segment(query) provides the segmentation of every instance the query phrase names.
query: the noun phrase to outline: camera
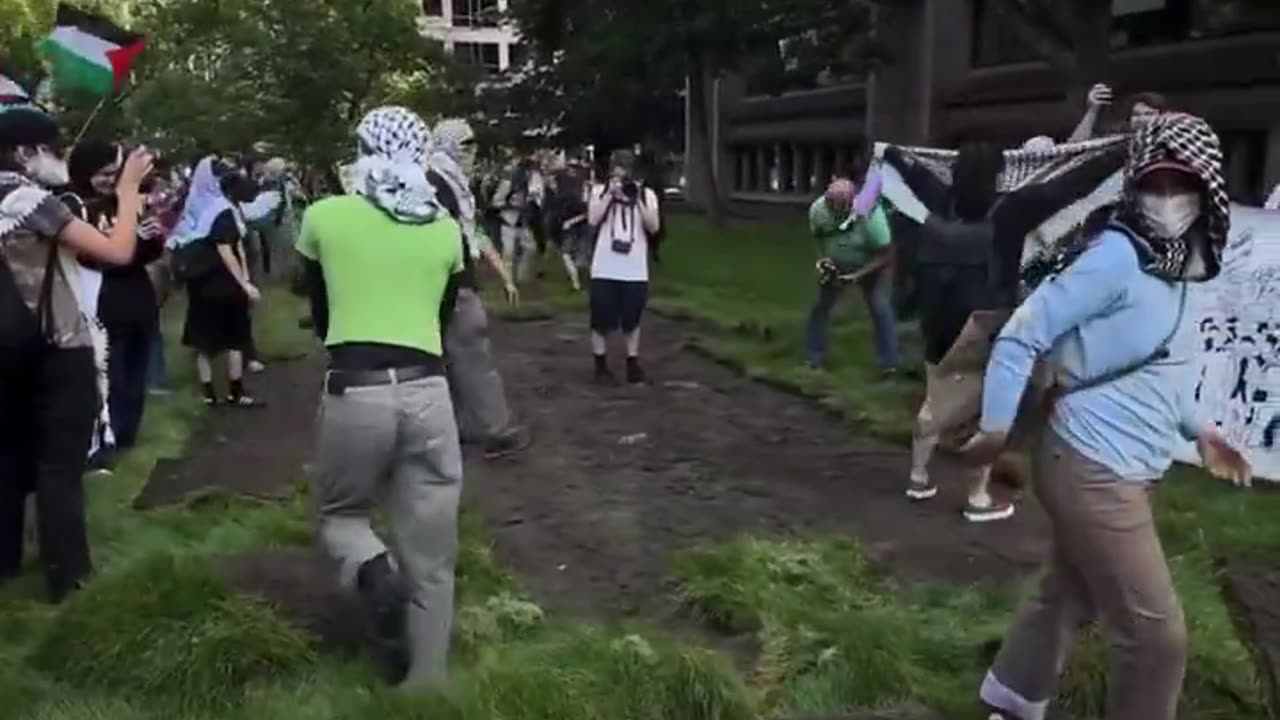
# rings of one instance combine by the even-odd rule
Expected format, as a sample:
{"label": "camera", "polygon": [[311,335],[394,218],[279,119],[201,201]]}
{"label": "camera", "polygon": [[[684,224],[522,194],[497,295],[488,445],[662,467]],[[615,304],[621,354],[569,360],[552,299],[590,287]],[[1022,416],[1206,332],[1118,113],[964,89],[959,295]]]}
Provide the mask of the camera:
{"label": "camera", "polygon": [[634,180],[628,179],[621,184],[621,190],[627,201],[634,203],[638,199],[640,190],[639,186]]}

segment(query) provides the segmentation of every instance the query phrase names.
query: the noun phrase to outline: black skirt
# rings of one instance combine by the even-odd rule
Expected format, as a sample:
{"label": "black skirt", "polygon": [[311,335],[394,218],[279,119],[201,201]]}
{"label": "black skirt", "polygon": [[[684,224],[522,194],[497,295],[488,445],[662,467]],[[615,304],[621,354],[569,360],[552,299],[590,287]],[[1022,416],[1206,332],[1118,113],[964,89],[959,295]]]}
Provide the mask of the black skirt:
{"label": "black skirt", "polygon": [[182,340],[184,345],[206,355],[212,355],[228,351],[247,351],[252,347],[250,308],[248,298],[229,273],[215,271],[211,276],[188,284],[188,304]]}

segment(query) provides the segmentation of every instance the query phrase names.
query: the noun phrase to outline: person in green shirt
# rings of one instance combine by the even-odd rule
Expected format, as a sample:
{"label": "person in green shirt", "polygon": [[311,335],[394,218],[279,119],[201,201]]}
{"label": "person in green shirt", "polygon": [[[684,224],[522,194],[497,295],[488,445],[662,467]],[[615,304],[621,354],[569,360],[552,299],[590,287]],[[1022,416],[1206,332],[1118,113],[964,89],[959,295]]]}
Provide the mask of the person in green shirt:
{"label": "person in green shirt", "polygon": [[895,314],[892,299],[892,253],[890,229],[884,209],[878,204],[865,216],[848,223],[856,192],[854,184],[849,179],[836,179],[828,188],[824,195],[815,200],[809,210],[810,229],[819,243],[819,286],[818,299],[809,316],[806,335],[807,354],[810,366],[820,370],[826,365],[831,311],[847,285],[856,284],[861,290],[873,324],[877,356],[885,373],[895,372],[899,364]]}
{"label": "person in green shirt", "polygon": [[[458,512],[462,483],[462,459],[458,430],[443,362],[442,313],[452,312],[465,258],[460,227],[440,205],[424,169],[429,135],[425,121],[405,108],[389,107],[372,111],[356,129],[360,155],[353,168],[351,194],[325,198],[306,210],[297,247],[307,276],[315,330],[328,349],[329,363],[319,421],[314,481],[319,508],[320,538],[340,567],[342,584],[358,591],[377,637],[389,679],[413,690],[435,684],[445,677],[452,624]],[[386,543],[371,529],[370,516],[381,504],[394,542]]]}

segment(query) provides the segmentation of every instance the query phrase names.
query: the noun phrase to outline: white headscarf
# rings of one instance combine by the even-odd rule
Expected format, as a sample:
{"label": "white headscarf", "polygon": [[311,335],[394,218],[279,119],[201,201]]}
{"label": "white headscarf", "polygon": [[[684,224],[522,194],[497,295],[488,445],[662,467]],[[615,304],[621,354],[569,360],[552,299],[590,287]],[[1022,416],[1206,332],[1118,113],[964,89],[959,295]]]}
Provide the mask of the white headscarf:
{"label": "white headscarf", "polygon": [[473,259],[479,256],[482,242],[476,221],[476,203],[465,167],[463,143],[474,138],[474,133],[465,120],[450,118],[440,122],[432,132],[430,150],[426,164],[428,170],[437,174],[446,182],[457,200],[460,213],[458,221]]}
{"label": "white headscarf", "polygon": [[419,224],[435,221],[439,211],[434,189],[428,180],[423,165],[427,156],[429,133],[428,126],[418,115],[404,108],[391,106],[375,109],[365,116],[356,130],[359,147],[359,155],[353,170],[353,190],[373,203],[399,222]]}
{"label": "white headscarf", "polygon": [[221,213],[231,209],[242,235],[244,231],[243,221],[223,192],[219,180],[213,170],[214,156],[207,156],[199,162],[193,174],[192,179],[179,221],[169,239],[169,246],[180,247],[209,236],[214,222]]}

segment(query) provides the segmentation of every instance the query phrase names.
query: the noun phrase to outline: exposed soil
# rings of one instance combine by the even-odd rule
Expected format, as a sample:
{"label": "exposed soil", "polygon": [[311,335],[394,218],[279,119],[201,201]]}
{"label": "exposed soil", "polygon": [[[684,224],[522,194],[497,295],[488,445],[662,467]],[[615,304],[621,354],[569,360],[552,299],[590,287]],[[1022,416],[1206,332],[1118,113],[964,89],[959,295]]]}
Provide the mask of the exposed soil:
{"label": "exposed soil", "polygon": [[290,498],[303,478],[302,468],[312,454],[314,421],[324,367],[322,357],[273,363],[261,374],[248,377],[245,386],[258,399],[267,403],[262,408],[219,406],[209,413],[195,432],[182,459],[158,461],[147,484],[135,500],[135,507],[142,510],[179,504],[193,497],[216,490],[270,500]]}
{"label": "exposed soil", "polygon": [[910,462],[905,449],[857,438],[815,403],[749,380],[684,348],[694,326],[657,317],[648,318],[644,337],[652,383],[646,387],[599,387],[591,382],[585,322],[569,316],[545,322],[504,323],[494,329],[494,341],[510,399],[535,434],[535,445],[524,455],[497,463],[471,462],[467,465],[468,500],[486,516],[503,563],[515,571],[539,600],[553,608],[599,617],[662,612],[673,588],[669,571],[673,553],[691,546],[747,533],[784,536],[831,532],[856,534],[883,565],[902,579],[1000,585],[1034,571],[1045,548],[1042,517],[1030,505],[1012,521],[982,526],[968,525],[959,514],[965,489],[948,480],[945,466],[935,472],[945,496],[924,505],[912,505],[902,496]]}
{"label": "exposed soil", "polygon": [[[927,504],[909,504],[902,495],[910,461],[904,448],[859,439],[818,404],[750,380],[685,348],[694,326],[656,317],[649,318],[645,336],[647,365],[654,381],[647,387],[599,387],[591,382],[585,323],[578,317],[543,321],[494,323],[494,342],[512,403],[535,434],[535,444],[522,455],[495,462],[467,457],[467,501],[485,518],[501,560],[545,608],[578,616],[614,618],[640,614],[665,621],[673,618],[671,559],[681,549],[747,534],[782,536],[851,532],[889,570],[904,580],[1005,585],[1034,571],[1045,548],[1042,516],[1028,504],[1013,521],[981,526],[966,524],[959,513],[965,491],[938,469],[944,496]],[[252,387],[270,406],[254,412],[223,408],[211,413],[184,460],[158,468],[136,504],[142,508],[166,505],[214,489],[267,498],[287,498],[299,482],[311,452],[313,420],[323,364],[316,358],[272,366]],[[362,628],[333,588],[335,576],[325,560],[312,550],[262,552],[226,561],[224,571],[235,587],[268,600],[336,646],[353,648]]]}
{"label": "exposed soil", "polygon": [[1225,593],[1242,638],[1254,654],[1271,707],[1280,706],[1280,568],[1273,563],[1232,559],[1227,561],[1222,575]]}

